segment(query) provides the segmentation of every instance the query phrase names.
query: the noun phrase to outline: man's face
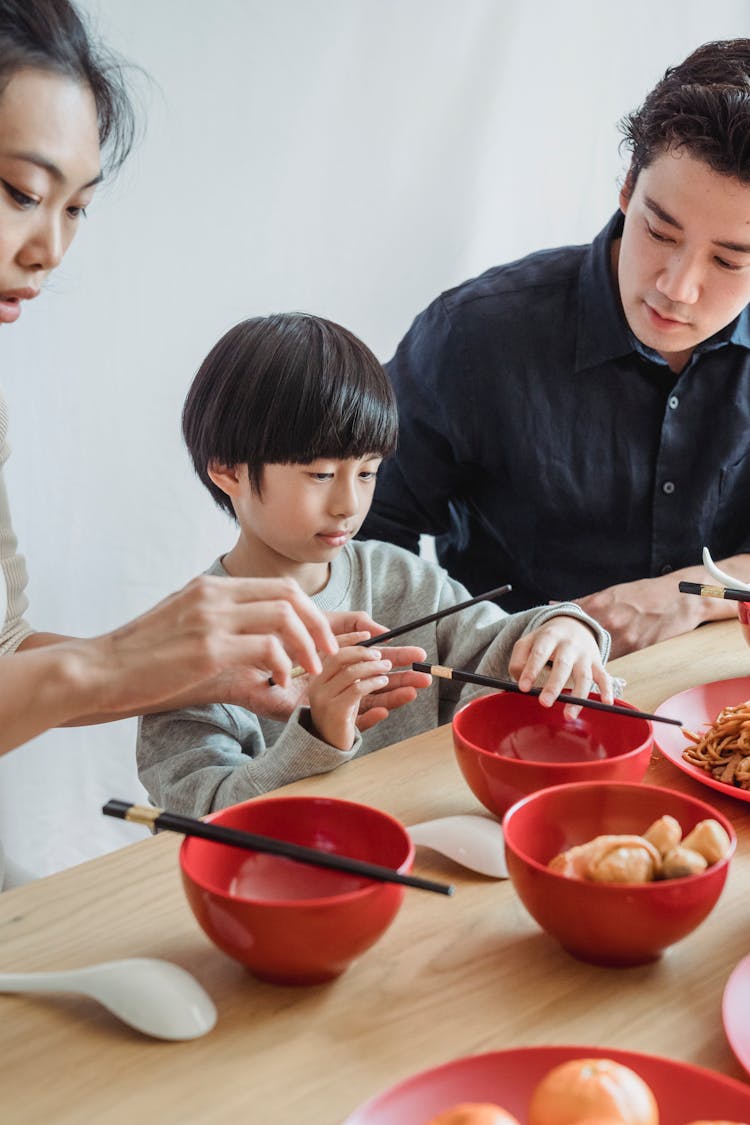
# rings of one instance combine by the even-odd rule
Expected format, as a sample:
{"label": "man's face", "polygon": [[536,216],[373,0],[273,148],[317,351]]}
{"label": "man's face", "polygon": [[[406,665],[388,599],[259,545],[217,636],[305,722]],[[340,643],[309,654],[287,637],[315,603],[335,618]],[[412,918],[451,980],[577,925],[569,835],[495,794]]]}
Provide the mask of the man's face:
{"label": "man's face", "polygon": [[619,203],[626,217],[621,242],[613,246],[613,264],[625,315],[631,331],[642,343],[660,353],[674,371],[681,371],[696,346],[732,321],[750,301],[750,185],[741,184],[736,178],[714,172],[706,163],[678,150],[664,152],[640,173],[629,199],[622,192]]}

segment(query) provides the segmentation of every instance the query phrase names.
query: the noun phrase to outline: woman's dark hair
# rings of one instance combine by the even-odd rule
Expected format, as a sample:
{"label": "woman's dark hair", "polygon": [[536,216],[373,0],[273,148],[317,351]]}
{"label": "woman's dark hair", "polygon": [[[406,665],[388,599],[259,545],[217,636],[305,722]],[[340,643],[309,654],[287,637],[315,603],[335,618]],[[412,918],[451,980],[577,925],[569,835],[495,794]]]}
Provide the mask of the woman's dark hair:
{"label": "woman's dark hair", "polygon": [[38,69],[66,76],[89,87],[94,97],[97,111],[100,144],[107,152],[107,167],[115,171],[123,162],[133,144],[135,133],[135,115],[123,76],[123,66],[116,56],[92,39],[80,15],[68,0],[0,0],[0,95],[15,73],[23,69]]}
{"label": "woman's dark hair", "polygon": [[640,172],[665,151],[682,149],[691,156],[704,162],[716,172],[735,177],[742,182],[750,182],[750,38],[708,42],[693,52],[684,62],[667,70],[663,78],[648,95],[640,108],[622,119],[620,129],[624,135],[623,145],[631,151],[631,162],[625,186],[626,194],[631,194]]}
{"label": "woman's dark hair", "polygon": [[210,478],[206,469],[212,461],[225,465],[247,465],[252,487],[260,493],[265,464],[307,464],[321,458],[350,459],[372,455],[387,456],[395,449],[398,425],[395,395],[385,371],[368,347],[349,331],[333,322],[307,314],[278,314],[266,317],[249,319],[234,327],[221,338],[203,362],[188,393],[182,413],[183,435],[197,473],[220,507],[234,515],[230,499]]}

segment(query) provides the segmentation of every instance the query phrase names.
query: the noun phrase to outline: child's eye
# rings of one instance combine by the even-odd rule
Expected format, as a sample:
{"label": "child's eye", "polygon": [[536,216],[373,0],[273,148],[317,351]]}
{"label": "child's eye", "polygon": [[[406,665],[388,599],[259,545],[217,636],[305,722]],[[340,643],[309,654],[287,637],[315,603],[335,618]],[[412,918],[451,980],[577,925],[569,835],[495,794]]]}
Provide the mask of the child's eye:
{"label": "child's eye", "polygon": [[363,471],[358,475],[362,481],[367,482],[374,481],[377,477],[377,470],[370,471]]}
{"label": "child's eye", "polygon": [[326,481],[332,479],[334,473],[316,472],[311,472],[307,474],[314,480],[321,481]]}
{"label": "child's eye", "polygon": [[30,196],[16,188],[4,179],[2,183],[6,192],[15,203],[24,208],[30,208],[37,205],[37,201]]}

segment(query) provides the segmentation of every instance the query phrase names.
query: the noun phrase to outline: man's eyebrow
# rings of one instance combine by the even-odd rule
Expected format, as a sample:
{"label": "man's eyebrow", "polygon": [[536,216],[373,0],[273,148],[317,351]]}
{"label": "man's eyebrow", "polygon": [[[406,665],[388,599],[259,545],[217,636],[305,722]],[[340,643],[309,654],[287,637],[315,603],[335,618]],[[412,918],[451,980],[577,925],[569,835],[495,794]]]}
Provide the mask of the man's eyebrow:
{"label": "man's eyebrow", "polygon": [[667,212],[654,200],[650,196],[645,196],[644,201],[647,208],[653,212],[660,219],[664,222],[680,230],[684,229],[681,223],[674,218]]}
{"label": "man's eyebrow", "polygon": [[[41,168],[49,173],[53,179],[60,183],[64,182],[65,178],[64,174],[58,166],[49,160],[42,156],[33,152],[13,152],[9,154],[10,158],[27,162]],[[103,180],[103,173],[100,171],[98,175],[87,183],[81,186],[81,190],[97,185]]]}
{"label": "man's eyebrow", "polygon": [[[645,196],[644,201],[648,209],[664,222],[680,230],[684,229],[681,223],[674,218],[654,201],[651,197]],[[713,240],[713,245],[741,254],[750,254],[750,244],[739,243],[731,241],[717,240]]]}

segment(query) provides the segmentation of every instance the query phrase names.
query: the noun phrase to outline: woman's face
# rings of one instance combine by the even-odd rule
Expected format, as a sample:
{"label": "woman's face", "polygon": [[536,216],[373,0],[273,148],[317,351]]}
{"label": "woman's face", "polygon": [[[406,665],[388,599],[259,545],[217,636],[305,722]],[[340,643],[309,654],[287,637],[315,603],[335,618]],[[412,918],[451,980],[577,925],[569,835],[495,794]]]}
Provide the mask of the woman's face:
{"label": "woman's face", "polygon": [[50,271],[59,264],[73,237],[100,178],[100,160],[96,106],[90,89],[66,77],[40,70],[24,69],[14,74],[0,96],[0,324],[14,322],[20,314],[22,301],[34,298]]}

